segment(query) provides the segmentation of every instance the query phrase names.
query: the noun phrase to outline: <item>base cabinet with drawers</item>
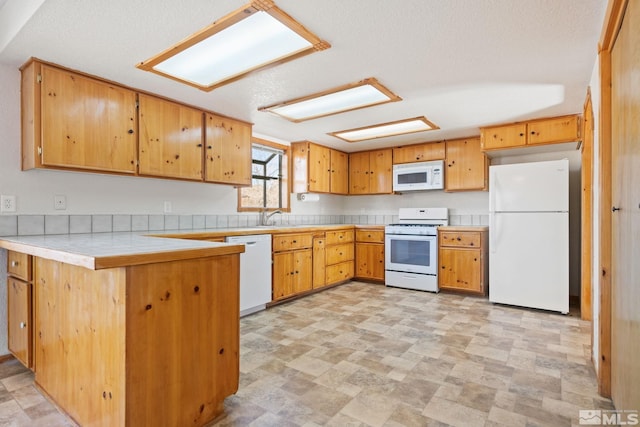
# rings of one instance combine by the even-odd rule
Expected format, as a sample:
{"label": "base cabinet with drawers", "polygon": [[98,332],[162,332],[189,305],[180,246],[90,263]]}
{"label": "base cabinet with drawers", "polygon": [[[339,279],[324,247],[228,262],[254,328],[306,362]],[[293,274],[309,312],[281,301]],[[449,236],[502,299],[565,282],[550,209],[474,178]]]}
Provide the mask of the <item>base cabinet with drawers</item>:
{"label": "base cabinet with drawers", "polygon": [[448,290],[459,291],[481,295],[488,295],[488,260],[487,227],[439,227],[438,282],[440,290]]}
{"label": "base cabinet with drawers", "polygon": [[8,275],[7,279],[8,349],[22,364],[29,368],[33,369],[33,310],[32,257],[29,255],[12,251],[7,251],[7,269]]}
{"label": "base cabinet with drawers", "polygon": [[325,234],[325,259],[326,261],[325,268],[326,286],[348,280],[354,277],[354,230],[351,228],[342,230],[328,231]]}
{"label": "base cabinet with drawers", "polygon": [[355,257],[356,263],[355,278],[383,282],[385,278],[385,267],[384,230],[384,226],[379,227],[363,228],[356,229],[355,234]]}
{"label": "base cabinet with drawers", "polygon": [[298,234],[284,234],[274,235],[272,240],[273,260],[273,290],[272,301],[278,301],[309,290],[313,289],[313,276],[312,272],[313,266],[312,260],[313,244],[313,233],[302,233]]}

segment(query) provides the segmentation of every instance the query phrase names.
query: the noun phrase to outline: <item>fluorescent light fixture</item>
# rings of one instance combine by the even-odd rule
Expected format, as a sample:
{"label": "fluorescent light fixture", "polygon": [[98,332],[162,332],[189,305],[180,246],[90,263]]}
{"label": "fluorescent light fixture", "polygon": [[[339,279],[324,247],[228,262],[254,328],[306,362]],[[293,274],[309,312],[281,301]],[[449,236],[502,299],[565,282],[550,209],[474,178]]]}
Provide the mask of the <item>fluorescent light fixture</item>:
{"label": "fluorescent light fixture", "polygon": [[172,47],[146,61],[139,63],[137,67],[187,84],[206,91],[210,91],[218,87],[235,81],[254,71],[288,61],[330,47],[328,43],[320,39],[279,8],[270,0],[256,0],[224,17]]}
{"label": "fluorescent light fixture", "polygon": [[365,140],[412,133],[421,132],[438,129],[440,128],[422,116],[414,118],[359,128],[329,133],[331,135],[348,142],[356,142]]}
{"label": "fluorescent light fixture", "polygon": [[400,98],[381,84],[374,78],[367,78],[357,83],[349,84],[325,91],[287,101],[274,105],[260,108],[259,111],[266,111],[271,112],[293,122],[299,122],[335,114],[390,102],[400,101]]}

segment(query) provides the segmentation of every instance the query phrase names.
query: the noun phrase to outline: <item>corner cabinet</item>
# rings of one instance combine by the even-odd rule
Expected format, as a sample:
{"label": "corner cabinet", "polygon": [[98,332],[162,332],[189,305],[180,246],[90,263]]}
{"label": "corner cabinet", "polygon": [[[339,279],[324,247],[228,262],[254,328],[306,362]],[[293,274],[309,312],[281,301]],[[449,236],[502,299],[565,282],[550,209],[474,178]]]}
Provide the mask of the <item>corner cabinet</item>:
{"label": "corner cabinet", "polygon": [[137,113],[135,91],[35,61],[30,61],[21,69],[22,123],[22,169],[45,168],[79,169],[128,174],[136,174]]}
{"label": "corner cabinet", "polygon": [[139,151],[139,174],[144,175],[196,180],[202,180],[203,138],[203,113],[198,110],[160,98],[139,94],[139,103],[140,132]]}
{"label": "corner cabinet", "polygon": [[445,191],[451,192],[458,191],[471,191],[476,190],[483,191],[488,189],[488,174],[489,160],[485,153],[481,151],[480,138],[467,138],[456,140],[446,141],[445,178]]}
{"label": "corner cabinet", "polygon": [[579,142],[581,137],[580,132],[580,120],[578,115],[570,115],[529,121],[527,122],[510,124],[481,128],[481,150],[488,151],[515,148],[529,147],[539,145]]}
{"label": "corner cabinet", "polygon": [[348,157],[346,153],[307,141],[292,143],[293,185],[293,193],[300,193],[310,192],[317,193],[348,194]]}
{"label": "corner cabinet", "polygon": [[355,259],[356,263],[355,274],[355,278],[383,282],[385,277],[385,255],[384,240],[385,238],[383,225],[378,227],[362,228],[356,228],[355,233]]}
{"label": "corner cabinet", "polygon": [[12,251],[7,251],[7,312],[8,334],[8,349],[24,366],[33,369],[34,365],[33,360],[33,295],[32,272],[32,256]]}
{"label": "corner cabinet", "polygon": [[349,154],[349,194],[353,195],[376,194],[388,194],[392,193],[392,168],[393,164],[392,155],[392,149],[383,149],[379,150],[359,152]]}
{"label": "corner cabinet", "polygon": [[252,158],[251,125],[240,121],[207,113],[205,117],[205,166],[204,171],[205,181],[244,186],[250,186],[252,181]]}
{"label": "corner cabinet", "polygon": [[487,227],[440,227],[438,234],[439,243],[438,260],[438,282],[440,290],[449,290],[484,295],[488,294],[488,260]]}

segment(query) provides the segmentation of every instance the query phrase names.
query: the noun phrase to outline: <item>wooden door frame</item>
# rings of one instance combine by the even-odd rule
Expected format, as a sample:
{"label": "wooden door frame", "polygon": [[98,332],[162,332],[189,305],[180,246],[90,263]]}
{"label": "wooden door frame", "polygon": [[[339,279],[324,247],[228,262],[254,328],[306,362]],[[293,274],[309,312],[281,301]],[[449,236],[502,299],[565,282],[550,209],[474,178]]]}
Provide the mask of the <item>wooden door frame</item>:
{"label": "wooden door frame", "polygon": [[[582,131],[582,163],[581,167],[582,189],[581,212],[581,246],[582,250],[581,257],[581,318],[584,320],[592,320],[593,315],[592,310],[592,259],[593,255],[592,246],[592,240],[593,204],[592,200],[593,178],[593,142],[594,132],[592,100],[590,87],[588,88],[583,110]],[[593,333],[591,341],[593,345]]]}
{"label": "wooden door frame", "polygon": [[609,0],[599,44],[600,83],[601,99],[599,123],[599,180],[600,203],[598,207],[600,216],[599,225],[599,245],[600,257],[599,262],[600,272],[599,281],[600,299],[599,322],[599,339],[598,390],[602,396],[611,397],[611,293],[612,241],[612,220],[611,216],[612,200],[612,107],[611,100],[612,94],[611,85],[612,81],[611,54],[618,34],[621,27],[628,0]]}

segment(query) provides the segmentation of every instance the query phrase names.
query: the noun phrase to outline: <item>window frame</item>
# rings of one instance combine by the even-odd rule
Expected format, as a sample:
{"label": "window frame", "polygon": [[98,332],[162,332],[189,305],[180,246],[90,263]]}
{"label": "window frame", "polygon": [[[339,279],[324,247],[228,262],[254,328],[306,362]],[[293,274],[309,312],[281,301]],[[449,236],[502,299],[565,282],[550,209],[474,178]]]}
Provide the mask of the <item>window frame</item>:
{"label": "window frame", "polygon": [[[248,207],[242,206],[242,187],[237,188],[237,212],[259,212],[279,210],[283,212],[290,212],[291,210],[290,198],[291,190],[291,184],[290,173],[291,167],[290,146],[263,139],[254,136],[251,141],[253,149],[254,144],[268,147],[280,150],[283,152],[283,160],[281,165],[282,181],[282,190],[285,194],[282,194],[282,201],[283,207],[278,208],[252,207]],[[253,166],[253,156],[250,160]],[[252,174],[252,182],[253,180],[253,172]]]}

